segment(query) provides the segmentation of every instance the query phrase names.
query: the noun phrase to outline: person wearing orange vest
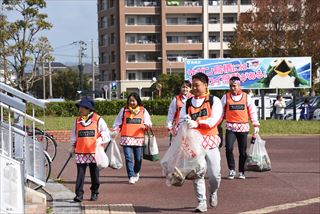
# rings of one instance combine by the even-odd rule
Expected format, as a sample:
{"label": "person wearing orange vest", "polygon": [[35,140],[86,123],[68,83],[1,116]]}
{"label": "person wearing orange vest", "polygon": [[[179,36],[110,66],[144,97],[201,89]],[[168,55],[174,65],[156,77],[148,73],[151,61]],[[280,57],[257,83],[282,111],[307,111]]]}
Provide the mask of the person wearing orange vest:
{"label": "person wearing orange vest", "polygon": [[98,198],[100,182],[99,181],[99,170],[96,163],[95,158],[95,151],[96,145],[102,146],[100,144],[106,145],[106,143],[110,141],[110,137],[109,130],[105,121],[98,114],[94,112],[94,103],[92,99],[85,97],[78,103],[76,105],[79,109],[79,116],[76,120],[73,126],[72,130],[72,134],[71,147],[70,151],[73,155],[74,152],[77,166],[77,175],[75,189],[76,196],[74,199],[75,202],[81,202],[83,199],[84,190],[83,189],[86,170],[88,165],[90,170],[91,184],[91,201],[96,201]]}
{"label": "person wearing orange vest", "polygon": [[[197,130],[203,135],[203,141],[199,142],[205,150],[205,158],[207,165],[207,172],[209,180],[210,202],[210,206],[216,207],[218,203],[218,196],[217,194],[221,179],[221,171],[220,162],[221,158],[219,149],[220,139],[217,126],[220,124],[222,117],[222,107],[220,99],[217,97],[210,95],[208,88],[209,79],[205,73],[196,73],[192,78],[192,92],[194,97],[188,99],[186,103],[182,108],[180,118],[185,120],[188,124],[188,128],[192,128]],[[194,185],[198,202],[198,205],[195,210],[197,212],[207,212],[207,204],[205,180],[204,177],[194,180]]]}
{"label": "person wearing orange vest", "polygon": [[234,179],[236,175],[235,167],[235,163],[233,153],[233,146],[236,138],[238,142],[239,158],[239,170],[238,179],[245,179],[244,168],[245,163],[246,159],[247,137],[250,127],[248,122],[249,116],[254,128],[254,133],[258,135],[260,124],[258,118],[257,111],[253,101],[249,95],[241,90],[240,82],[240,78],[235,76],[230,78],[229,83],[230,87],[230,91],[223,96],[221,100],[223,106],[224,112],[224,118],[226,121],[226,146],[225,144],[227,161],[229,170],[228,179]]}
{"label": "person wearing orange vest", "polygon": [[180,93],[179,95],[175,96],[171,102],[171,103],[168,110],[167,123],[167,127],[170,134],[170,139],[177,134],[176,133],[176,132],[178,128],[180,113],[180,111],[182,107],[185,103],[187,99],[191,97],[193,95],[190,93],[191,87],[191,83],[187,80],[185,80],[181,86]]}
{"label": "person wearing orange vest", "polygon": [[[138,94],[136,93],[131,93],[128,97],[126,106],[121,109],[119,113],[115,119],[113,126],[113,130],[116,132],[120,132],[121,135],[120,144],[123,148],[126,164],[127,175],[129,179],[129,184],[134,184],[139,181],[141,167],[142,163],[142,149],[144,145],[144,134],[145,130],[152,126],[151,118],[147,110],[143,106],[143,104]],[[132,159],[132,155],[134,156],[134,160]]]}

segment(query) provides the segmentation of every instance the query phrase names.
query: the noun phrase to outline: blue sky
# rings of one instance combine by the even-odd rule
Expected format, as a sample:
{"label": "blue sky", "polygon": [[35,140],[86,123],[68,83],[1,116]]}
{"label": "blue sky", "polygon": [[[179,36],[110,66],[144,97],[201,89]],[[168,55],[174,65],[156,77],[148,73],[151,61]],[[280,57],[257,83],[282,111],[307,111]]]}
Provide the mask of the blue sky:
{"label": "blue sky", "polygon": [[55,56],[55,61],[69,64],[70,63],[78,63],[79,59],[78,57],[79,53],[79,45],[71,45],[73,42],[82,40],[87,43],[87,52],[86,50],[87,57],[83,58],[83,62],[91,63],[91,39],[94,39],[94,51],[95,61],[98,61],[98,46],[97,11],[97,0],[47,0],[47,7],[40,12],[48,13],[48,20],[53,26],[51,30],[41,32],[41,35],[47,36],[51,44],[55,51],[53,55]]}
{"label": "blue sky", "polygon": [[45,33],[55,50],[54,54],[56,61],[65,62],[63,63],[73,62],[77,63],[78,61],[79,45],[69,45],[74,42],[82,40],[88,44],[86,53],[87,57],[83,59],[83,62],[91,62],[91,39],[94,39],[94,49],[95,61],[97,61],[98,53],[97,47],[98,40],[97,17],[97,0],[47,0],[47,8],[43,11],[48,14],[48,20],[53,24],[53,28]]}

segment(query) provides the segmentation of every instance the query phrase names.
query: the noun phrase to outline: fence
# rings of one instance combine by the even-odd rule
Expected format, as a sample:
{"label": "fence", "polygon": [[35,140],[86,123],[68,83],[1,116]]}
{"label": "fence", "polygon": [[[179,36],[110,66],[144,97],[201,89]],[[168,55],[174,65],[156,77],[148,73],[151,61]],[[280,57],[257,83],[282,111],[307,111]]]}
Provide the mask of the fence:
{"label": "fence", "polygon": [[[44,122],[35,118],[35,107],[45,108],[45,104],[42,102],[3,83],[0,83],[0,139],[0,213],[24,213],[24,181],[29,180],[39,185],[45,185],[44,164],[44,159],[43,146],[35,140],[35,128],[36,124],[44,124]],[[28,136],[24,128],[27,122],[32,124],[33,136]],[[28,115],[26,112],[26,105],[27,103],[32,105],[32,115]]]}

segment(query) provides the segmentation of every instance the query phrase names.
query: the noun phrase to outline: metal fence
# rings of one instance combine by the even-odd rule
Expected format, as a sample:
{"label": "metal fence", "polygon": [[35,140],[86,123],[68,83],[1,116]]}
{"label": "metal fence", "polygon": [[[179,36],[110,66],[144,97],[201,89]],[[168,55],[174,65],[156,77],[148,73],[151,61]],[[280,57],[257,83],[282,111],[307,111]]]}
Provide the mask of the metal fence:
{"label": "metal fence", "polygon": [[[0,213],[24,213],[24,181],[29,180],[39,185],[45,186],[44,163],[44,153],[42,144],[36,141],[35,134],[35,128],[36,124],[43,124],[45,123],[35,117],[35,107],[45,108],[45,104],[33,97],[11,87],[3,83],[0,83],[0,167]],[[32,134],[30,137],[25,131],[25,123],[32,124]],[[26,112],[26,105],[28,102],[32,107],[32,115],[28,115]]]}

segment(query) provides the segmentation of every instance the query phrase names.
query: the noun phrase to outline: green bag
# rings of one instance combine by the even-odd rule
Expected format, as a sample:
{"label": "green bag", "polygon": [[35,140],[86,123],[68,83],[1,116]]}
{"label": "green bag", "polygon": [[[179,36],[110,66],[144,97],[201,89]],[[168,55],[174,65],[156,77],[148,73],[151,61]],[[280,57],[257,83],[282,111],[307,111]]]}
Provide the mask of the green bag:
{"label": "green bag", "polygon": [[151,161],[156,161],[160,160],[160,157],[158,148],[156,138],[151,128],[150,129],[150,133],[148,129],[145,133],[144,145],[143,150],[143,159],[145,159]]}

